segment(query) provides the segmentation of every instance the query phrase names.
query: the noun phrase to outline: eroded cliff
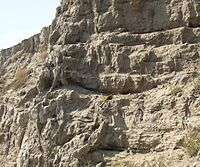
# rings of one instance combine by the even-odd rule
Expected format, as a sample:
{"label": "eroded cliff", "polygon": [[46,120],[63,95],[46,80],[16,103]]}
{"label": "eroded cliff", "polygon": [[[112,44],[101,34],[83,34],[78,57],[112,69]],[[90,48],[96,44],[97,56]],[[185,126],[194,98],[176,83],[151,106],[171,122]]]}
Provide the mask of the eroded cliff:
{"label": "eroded cliff", "polygon": [[200,111],[200,76],[199,72],[200,54],[200,0],[71,0],[62,0],[60,5],[57,9],[56,17],[50,26],[42,29],[41,33],[32,37],[13,47],[0,51],[0,148],[0,166],[11,167],[62,167],[111,166],[115,167],[122,166],[144,167],[163,166],[200,166],[200,125],[199,121]]}

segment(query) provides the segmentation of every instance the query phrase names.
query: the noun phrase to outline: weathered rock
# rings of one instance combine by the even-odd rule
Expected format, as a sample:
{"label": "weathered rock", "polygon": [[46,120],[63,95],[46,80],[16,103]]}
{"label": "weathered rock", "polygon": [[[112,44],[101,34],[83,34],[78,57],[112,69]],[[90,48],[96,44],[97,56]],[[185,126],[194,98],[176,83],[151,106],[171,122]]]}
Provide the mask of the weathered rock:
{"label": "weathered rock", "polygon": [[[200,84],[199,74],[200,54],[200,4],[198,0],[149,0],[62,0],[57,10],[55,18],[50,26],[42,29],[41,33],[23,41],[16,46],[0,51],[0,166],[34,167],[95,166],[125,166],[129,164],[133,166],[148,164],[152,166],[198,166],[199,156],[199,142],[193,145],[185,144],[190,131],[199,133],[200,100],[199,96]],[[23,73],[28,75],[16,75],[20,68]],[[196,154],[191,154],[191,149]],[[16,76],[26,76],[22,78]],[[199,141],[194,139],[193,142]]]}

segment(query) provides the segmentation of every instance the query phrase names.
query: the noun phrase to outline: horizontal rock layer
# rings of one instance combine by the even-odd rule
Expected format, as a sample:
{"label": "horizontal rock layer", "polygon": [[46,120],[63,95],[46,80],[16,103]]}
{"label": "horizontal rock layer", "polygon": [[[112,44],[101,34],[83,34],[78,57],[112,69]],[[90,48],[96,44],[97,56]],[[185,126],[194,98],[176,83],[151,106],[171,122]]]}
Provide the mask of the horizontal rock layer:
{"label": "horizontal rock layer", "polygon": [[[200,80],[199,68],[200,58],[200,4],[198,0],[111,0],[62,0],[60,5],[57,9],[56,17],[50,26],[42,29],[41,33],[23,41],[16,46],[0,51],[0,166],[11,167],[37,167],[114,166],[140,166],[146,164],[150,166],[186,166],[199,165],[199,154],[200,142],[192,145],[198,136],[191,133],[199,134]],[[188,139],[189,134],[192,140]]]}

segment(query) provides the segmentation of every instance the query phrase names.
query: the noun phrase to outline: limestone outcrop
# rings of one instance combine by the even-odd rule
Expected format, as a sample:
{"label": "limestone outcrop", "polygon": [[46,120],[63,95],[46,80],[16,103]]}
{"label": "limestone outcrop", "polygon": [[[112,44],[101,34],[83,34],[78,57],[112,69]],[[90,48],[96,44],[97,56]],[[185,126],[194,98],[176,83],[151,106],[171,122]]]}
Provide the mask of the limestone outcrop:
{"label": "limestone outcrop", "polygon": [[199,69],[200,61],[200,2],[195,0],[67,0],[62,0],[57,10],[55,18],[50,26],[42,29],[41,33],[27,39],[13,47],[0,51],[0,166],[5,167],[86,167],[91,166],[102,167],[106,166],[117,167],[125,166],[136,167],[142,166],[147,167],[160,166],[173,167],[200,166],[200,73]]}

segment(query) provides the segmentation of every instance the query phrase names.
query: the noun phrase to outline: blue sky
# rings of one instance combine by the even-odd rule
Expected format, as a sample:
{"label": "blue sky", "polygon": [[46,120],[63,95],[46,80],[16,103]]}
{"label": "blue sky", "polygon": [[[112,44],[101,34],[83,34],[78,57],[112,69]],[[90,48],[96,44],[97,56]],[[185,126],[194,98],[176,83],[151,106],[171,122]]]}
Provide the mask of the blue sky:
{"label": "blue sky", "polygon": [[35,34],[40,32],[41,28],[50,24],[53,19],[55,15],[55,10],[56,8],[59,4],[60,0],[0,0],[0,50],[4,48],[7,48],[12,46],[20,42],[24,39],[29,37]]}

